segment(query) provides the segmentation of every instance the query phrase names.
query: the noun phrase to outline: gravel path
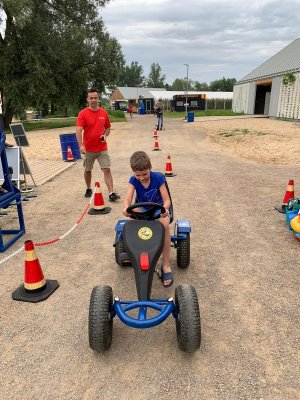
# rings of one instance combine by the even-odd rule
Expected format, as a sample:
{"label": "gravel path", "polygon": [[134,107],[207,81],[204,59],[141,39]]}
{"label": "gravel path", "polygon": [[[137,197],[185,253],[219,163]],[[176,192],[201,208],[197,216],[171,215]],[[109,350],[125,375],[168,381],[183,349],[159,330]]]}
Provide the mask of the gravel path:
{"label": "gravel path", "polygon": [[[171,317],[160,326],[142,331],[129,328],[115,319],[112,349],[104,354],[96,354],[89,348],[87,333],[89,299],[93,287],[101,283],[111,285],[115,294],[124,299],[135,299],[135,287],[131,269],[121,269],[115,264],[113,247],[115,222],[121,217],[122,203],[112,204],[112,212],[103,216],[86,216],[69,236],[53,245],[36,248],[46,278],[59,280],[61,286],[48,300],[35,304],[12,301],[11,294],[22,282],[25,255],[21,253],[0,266],[0,298],[2,309],[0,318],[1,356],[0,377],[1,399],[25,400],[62,399],[70,400],[121,399],[145,400],[160,399],[243,400],[295,400],[300,398],[299,369],[299,244],[288,230],[283,215],[273,211],[274,205],[281,202],[288,180],[295,179],[295,188],[300,187],[300,166],[257,164],[230,155],[207,143],[208,126],[200,122],[186,124],[181,120],[165,121],[166,130],[158,134],[161,151],[151,152],[155,141],[152,137],[154,116],[141,116],[122,124],[115,124],[109,139],[116,190],[124,197],[130,172],[129,155],[138,148],[150,153],[154,170],[164,171],[167,155],[171,154],[173,170],[178,176],[168,179],[175,210],[175,218],[190,219],[192,227],[190,267],[186,270],[177,269],[175,249],[170,252],[176,284],[191,283],[199,295],[202,323],[202,345],[200,350],[189,356],[178,349],[174,321]],[[25,238],[37,242],[49,240],[65,233],[78,219],[86,206],[81,161],[38,189],[38,197],[23,205],[27,232]],[[154,276],[153,297],[174,296],[174,287],[167,291]],[[94,179],[100,181],[105,201],[107,194],[101,172],[95,167]],[[22,237],[0,260],[23,244]],[[45,134],[45,148],[49,138]]]}

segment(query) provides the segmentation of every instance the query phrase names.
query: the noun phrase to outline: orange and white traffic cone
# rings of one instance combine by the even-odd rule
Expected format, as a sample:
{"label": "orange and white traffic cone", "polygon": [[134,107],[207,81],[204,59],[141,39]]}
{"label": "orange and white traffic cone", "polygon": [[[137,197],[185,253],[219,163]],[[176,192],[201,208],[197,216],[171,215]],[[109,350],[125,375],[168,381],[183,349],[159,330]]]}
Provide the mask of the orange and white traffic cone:
{"label": "orange and white traffic cone", "polygon": [[158,137],[157,131],[155,126],[154,130],[153,135],[154,138]]}
{"label": "orange and white traffic cone", "polygon": [[153,151],[159,151],[160,150],[159,147],[158,141],[157,137],[156,137],[154,146]]}
{"label": "orange and white traffic cone", "polygon": [[67,160],[65,161],[70,162],[71,162],[75,161],[72,153],[71,148],[72,147],[68,146],[67,153]]}
{"label": "orange and white traffic cone", "polygon": [[28,239],[25,243],[25,264],[24,279],[24,283],[12,293],[12,298],[15,300],[20,301],[37,303],[46,299],[60,286],[57,280],[46,280],[45,278],[32,241]]}
{"label": "orange and white traffic cone", "polygon": [[95,182],[95,192],[93,197],[94,201],[94,204],[92,209],[91,207],[88,213],[88,214],[92,215],[105,214],[109,213],[111,210],[111,208],[110,207],[106,207],[104,201],[99,182]]}
{"label": "orange and white traffic cone", "polygon": [[275,209],[280,212],[285,214],[287,202],[292,198],[294,198],[294,180],[289,180],[286,190],[286,192],[282,202],[282,205],[280,206],[275,206]]}
{"label": "orange and white traffic cone", "polygon": [[165,176],[168,177],[172,177],[177,175],[173,173],[171,159],[170,155],[169,154],[167,158],[166,165]]}

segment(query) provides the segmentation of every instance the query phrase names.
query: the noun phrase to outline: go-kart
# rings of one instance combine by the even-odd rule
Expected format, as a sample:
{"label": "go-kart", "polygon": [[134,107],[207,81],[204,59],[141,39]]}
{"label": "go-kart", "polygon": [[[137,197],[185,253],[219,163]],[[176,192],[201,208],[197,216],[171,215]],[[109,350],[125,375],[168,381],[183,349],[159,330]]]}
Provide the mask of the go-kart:
{"label": "go-kart", "polygon": [[[156,219],[161,215],[157,211],[166,212],[163,206],[155,203],[134,203],[126,209],[131,219],[118,221],[116,228],[118,240],[116,244],[116,258],[119,265],[130,264],[134,270],[138,300],[130,301],[122,300],[118,297],[113,298],[112,287],[105,285],[95,286],[91,295],[89,313],[89,343],[91,348],[99,353],[110,348],[112,342],[113,318],[117,315],[120,320],[127,325],[134,328],[149,328],[160,325],[171,313],[175,319],[177,336],[179,347],[186,352],[193,352],[200,347],[201,339],[200,313],[196,290],[190,285],[186,284],[177,286],[175,290],[175,302],[172,297],[165,299],[150,299],[154,271],[164,246],[165,229],[162,223]],[[189,235],[190,230],[188,220],[183,223],[177,223],[178,243],[185,240],[188,244],[182,246],[178,256],[178,244],[177,245],[177,262],[181,268],[187,267],[189,262]]]}
{"label": "go-kart", "polygon": [[300,198],[292,198],[288,200],[285,212],[286,214],[286,221],[288,225],[288,227],[293,233],[297,240],[300,240],[300,220],[299,216],[300,210]]}

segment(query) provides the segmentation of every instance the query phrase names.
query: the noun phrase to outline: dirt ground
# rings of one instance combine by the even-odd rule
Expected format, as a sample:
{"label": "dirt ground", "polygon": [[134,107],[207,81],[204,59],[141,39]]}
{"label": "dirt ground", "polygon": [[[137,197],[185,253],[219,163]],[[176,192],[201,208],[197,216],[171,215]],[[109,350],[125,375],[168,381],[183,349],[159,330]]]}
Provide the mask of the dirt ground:
{"label": "dirt ground", "polygon": [[[153,116],[136,116],[130,121],[113,125],[109,141],[115,188],[124,198],[130,173],[129,158],[134,150],[145,150],[150,154],[154,169],[164,172],[167,156],[171,155],[173,170],[177,175],[168,179],[173,201],[176,219],[190,219],[192,228],[191,241],[191,262],[187,271],[176,268],[176,250],[171,248],[171,261],[175,279],[175,285],[166,291],[155,275],[152,290],[153,297],[174,297],[174,286],[185,283],[193,284],[198,294],[201,313],[202,343],[200,350],[193,354],[185,354],[178,349],[174,319],[170,317],[158,327],[146,330],[135,330],[124,325],[116,318],[114,322],[113,345],[105,354],[96,354],[89,348],[87,331],[90,294],[95,285],[106,284],[112,287],[115,296],[128,300],[136,299],[133,270],[119,268],[114,261],[114,225],[122,216],[122,202],[105,204],[113,208],[109,214],[98,216],[86,215],[80,220],[88,202],[84,197],[83,167],[80,160],[67,170],[35,190],[38,196],[22,204],[27,234],[0,256],[0,291],[1,311],[0,320],[1,354],[0,381],[1,399],[63,399],[70,400],[119,399],[148,400],[152,399],[251,400],[300,400],[299,357],[299,243],[287,228],[283,215],[273,210],[275,204],[281,204],[289,179],[294,179],[296,197],[300,186],[300,124],[259,118],[197,118],[194,123],[186,123],[182,120],[165,120],[166,131],[159,132],[159,151],[153,153],[154,140],[152,136],[155,120]],[[46,301],[36,304],[13,301],[10,294],[23,282],[24,252],[19,252],[7,260],[2,261],[21,247],[26,238],[38,243],[52,240],[67,233],[79,221],[78,225],[65,237],[52,245],[37,246],[36,250],[46,278],[59,280],[60,286]],[[56,130],[27,132],[31,147],[24,149],[28,163],[34,159],[62,159],[58,134],[75,131],[69,128]],[[100,169],[95,165],[93,180],[100,182],[105,202],[108,196]]]}

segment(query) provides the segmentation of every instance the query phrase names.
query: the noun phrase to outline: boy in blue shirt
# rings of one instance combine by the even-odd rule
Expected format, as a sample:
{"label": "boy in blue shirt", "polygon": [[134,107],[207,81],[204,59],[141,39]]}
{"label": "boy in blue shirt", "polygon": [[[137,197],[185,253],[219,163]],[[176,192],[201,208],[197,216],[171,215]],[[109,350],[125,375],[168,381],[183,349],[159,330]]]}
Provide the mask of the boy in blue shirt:
{"label": "boy in blue shirt", "polygon": [[165,183],[166,181],[164,176],[159,173],[151,171],[152,167],[149,156],[143,151],[138,151],[133,153],[130,159],[130,165],[134,175],[130,177],[127,194],[124,201],[124,206],[123,215],[128,216],[126,209],[132,204],[134,192],[136,192],[138,202],[152,202],[160,204],[166,209],[166,213],[160,215],[159,221],[164,225],[165,231],[165,240],[163,252],[163,260],[161,280],[164,287],[170,287],[173,283],[173,273],[171,272],[170,261],[170,250],[171,240],[169,228],[170,221],[169,210],[171,203]]}

